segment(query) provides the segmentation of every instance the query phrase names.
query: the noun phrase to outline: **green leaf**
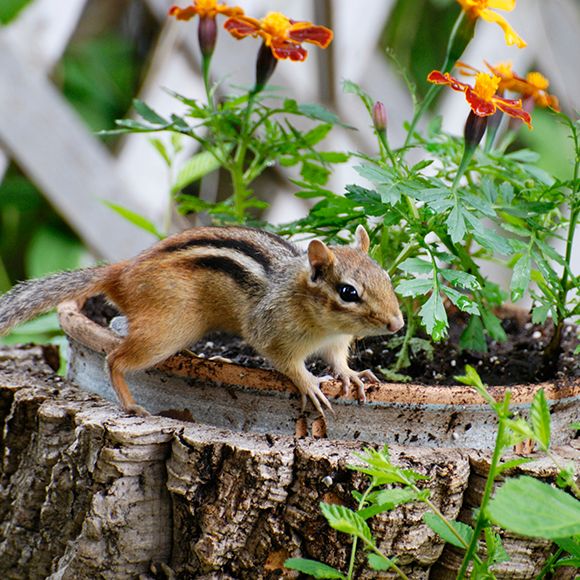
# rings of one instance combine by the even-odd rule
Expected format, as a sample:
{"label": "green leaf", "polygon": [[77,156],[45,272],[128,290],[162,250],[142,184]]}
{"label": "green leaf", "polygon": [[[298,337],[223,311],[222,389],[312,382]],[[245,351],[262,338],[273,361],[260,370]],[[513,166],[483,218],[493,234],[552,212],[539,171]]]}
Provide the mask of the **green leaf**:
{"label": "green leaf", "polygon": [[415,258],[409,258],[402,262],[398,267],[401,270],[408,273],[422,274],[431,273],[433,270],[433,266],[431,262],[419,258],[413,257]]}
{"label": "green leaf", "polygon": [[325,123],[341,125],[346,128],[353,128],[341,122],[338,116],[319,104],[302,104],[298,106],[298,112],[309,118],[321,121]]}
{"label": "green leaf", "polygon": [[436,341],[443,339],[445,337],[448,324],[448,320],[441,296],[438,292],[433,292],[429,299],[425,303],[422,307],[419,312],[422,322],[430,336]]}
{"label": "green leaf", "polygon": [[357,512],[360,517],[366,520],[380,513],[390,511],[399,505],[414,501],[417,497],[417,493],[413,490],[409,488],[393,488],[379,491],[368,498],[372,505]]}
{"label": "green leaf", "polygon": [[396,292],[403,296],[417,296],[425,294],[433,289],[433,279],[417,278],[416,279],[404,280],[399,283],[396,288]]}
{"label": "green leaf", "polygon": [[557,561],[554,566],[557,568],[562,567],[570,567],[580,569],[580,558],[576,557],[572,557],[568,558],[562,558]]}
{"label": "green leaf", "polygon": [[472,316],[460,337],[460,346],[462,349],[473,350],[479,352],[487,352],[487,344],[484,333],[484,329],[481,317],[479,316]]}
{"label": "green leaf", "polygon": [[551,308],[551,304],[541,304],[534,307],[532,311],[532,320],[533,324],[543,324],[547,319]]}
{"label": "green leaf", "polygon": [[440,270],[440,272],[444,278],[455,286],[460,286],[466,289],[475,290],[482,288],[476,277],[464,271],[458,270],[444,269],[446,270]]}
{"label": "green leaf", "polygon": [[320,508],[322,513],[327,520],[330,526],[338,531],[355,536],[371,545],[375,543],[371,532],[365,520],[360,517],[356,512],[344,506],[320,502]]}
{"label": "green leaf", "polygon": [[107,201],[103,201],[107,206],[131,223],[144,230],[152,234],[161,240],[165,237],[162,233],[160,233],[152,222],[141,215],[120,205]]}
{"label": "green leaf", "polygon": [[221,164],[211,152],[207,151],[203,151],[198,153],[185,162],[181,168],[173,185],[172,190],[173,193],[179,192],[187,186],[219,168]]}
{"label": "green leaf", "polygon": [[498,465],[496,473],[498,475],[510,469],[512,469],[520,465],[528,463],[533,460],[531,458],[516,458],[518,459],[509,460],[502,463]]}
{"label": "green leaf", "polygon": [[530,419],[535,438],[545,452],[547,451],[550,445],[551,433],[551,427],[550,410],[543,387],[535,395],[531,405]]}
{"label": "green leaf", "polygon": [[480,314],[478,305],[472,300],[467,296],[452,288],[448,287],[443,287],[442,290],[448,297],[452,302],[455,305],[462,311],[467,312],[473,315],[478,315]]}
{"label": "green leaf", "polygon": [[300,173],[303,179],[307,182],[311,184],[318,185],[325,185],[331,172],[330,170],[317,164],[314,164],[307,161],[304,161],[302,165]]}
{"label": "green leaf", "polygon": [[372,553],[368,555],[368,559],[369,567],[374,570],[379,571],[386,571],[392,568],[396,561],[388,558],[382,555]]}
{"label": "green leaf", "polygon": [[307,132],[301,135],[301,139],[309,146],[313,146],[323,140],[333,128],[333,124],[321,124]]}
{"label": "green leaf", "polygon": [[345,576],[339,571],[332,567],[320,562],[313,560],[301,558],[289,558],[284,563],[285,568],[298,571],[311,576],[317,579],[345,579]]}
{"label": "green leaf", "polygon": [[149,141],[159,153],[165,162],[167,166],[171,166],[172,162],[169,154],[165,145],[161,139],[157,138],[150,138]]}
{"label": "green leaf", "polygon": [[470,544],[474,531],[472,527],[461,522],[455,521],[447,521],[464,541],[462,542],[456,536],[441,519],[441,518],[434,513],[430,512],[426,512],[423,516],[424,522],[444,540],[456,547],[466,549],[466,545]]}
{"label": "green leaf", "polygon": [[154,124],[159,125],[167,125],[169,122],[158,114],[145,103],[137,99],[133,99],[133,105],[138,114],[147,121]]}
{"label": "green leaf", "polygon": [[580,558],[580,538],[560,538],[555,540],[555,543],[561,548],[573,556]]}
{"label": "green leaf", "polygon": [[569,428],[573,430],[580,430],[580,422],[574,422],[569,425]]}
{"label": "green leaf", "polygon": [[463,240],[466,232],[466,227],[463,208],[456,202],[446,221],[451,238],[454,243],[457,243]]}
{"label": "green leaf", "polygon": [[513,273],[510,286],[511,292],[511,297],[512,301],[516,301],[520,299],[529,286],[531,273],[531,258],[529,253],[522,255],[513,266]]}
{"label": "green leaf", "polygon": [[501,342],[505,342],[507,339],[506,333],[501,325],[500,319],[492,312],[488,310],[482,310],[482,320],[485,328],[489,334],[492,339]]}
{"label": "green leaf", "polygon": [[580,534],[580,501],[561,490],[528,476],[523,476],[516,479],[509,479],[497,490],[488,507],[488,515],[493,522],[506,529],[524,536],[551,539],[566,538]]}
{"label": "green leaf", "polygon": [[510,558],[502,544],[501,538],[498,533],[494,532],[489,526],[484,529],[484,534],[487,551],[487,559],[490,564],[497,564],[509,561]]}

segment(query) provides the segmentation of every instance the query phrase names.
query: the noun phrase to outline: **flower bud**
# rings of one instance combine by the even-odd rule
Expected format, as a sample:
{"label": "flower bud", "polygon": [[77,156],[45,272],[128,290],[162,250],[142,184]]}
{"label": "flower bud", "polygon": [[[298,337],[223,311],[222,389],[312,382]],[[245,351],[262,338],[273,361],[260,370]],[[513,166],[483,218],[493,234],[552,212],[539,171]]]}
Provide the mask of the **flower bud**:
{"label": "flower bud", "polygon": [[199,21],[198,30],[198,40],[202,55],[205,58],[209,58],[213,53],[215,47],[217,35],[217,26],[216,19],[211,17],[201,17]]}
{"label": "flower bud", "polygon": [[489,117],[477,115],[471,110],[465,124],[464,132],[465,148],[475,149],[482,139],[486,129]]}
{"label": "flower bud", "polygon": [[372,109],[372,118],[375,129],[379,132],[385,132],[387,127],[387,116],[386,109],[383,103],[379,101],[376,101]]}
{"label": "flower bud", "polygon": [[269,47],[263,42],[260,48],[257,56],[256,71],[256,82],[253,93],[257,94],[264,88],[274,71],[278,61],[274,56],[270,47]]}

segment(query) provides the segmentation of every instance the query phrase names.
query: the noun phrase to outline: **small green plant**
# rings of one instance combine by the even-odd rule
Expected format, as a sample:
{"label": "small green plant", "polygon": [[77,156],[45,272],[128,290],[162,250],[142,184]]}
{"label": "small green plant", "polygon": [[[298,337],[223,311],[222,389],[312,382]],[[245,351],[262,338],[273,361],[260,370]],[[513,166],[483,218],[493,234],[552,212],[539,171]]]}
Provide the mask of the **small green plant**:
{"label": "small green plant", "polygon": [[[301,177],[305,183],[323,187],[331,173],[330,164],[343,163],[350,157],[344,152],[318,151],[317,146],[339,121],[337,116],[318,104],[300,104],[296,100],[282,97],[277,90],[265,87],[280,59],[299,61],[306,59],[306,50],[300,45],[307,41],[325,49],[332,40],[332,32],[326,27],[292,21],[280,13],[272,12],[260,21],[243,15],[243,9],[213,2],[194,2],[193,6],[183,9],[173,7],[169,13],[182,21],[199,16],[199,38],[206,95],[205,102],[171,92],[172,96],[183,106],[185,112],[165,118],[139,100],[134,100],[134,109],[141,119],[118,120],[116,130],[103,132],[110,135],[129,132],[168,133],[173,137],[169,144],[156,137],[152,142],[172,172],[171,198],[182,214],[208,212],[216,222],[245,223],[255,218],[256,211],[266,208],[268,203],[256,197],[252,184],[268,168],[278,164],[285,167],[298,166]],[[210,67],[217,36],[216,16],[221,13],[230,16],[223,26],[235,37],[259,36],[264,40],[257,56],[255,85],[250,89],[216,99],[216,88],[210,81]],[[229,176],[231,190],[222,201],[210,202],[183,191],[186,187],[221,167]],[[175,159],[182,146],[177,136],[193,139],[200,145],[200,152],[177,168]],[[156,232],[151,224],[121,208],[114,207],[137,225]],[[296,118],[314,121],[309,129],[298,128]]]}
{"label": "small green plant", "polygon": [[[287,559],[286,568],[300,571],[316,578],[354,579],[356,557],[359,544],[365,551],[368,567],[378,571],[391,570],[401,578],[408,578],[397,564],[397,558],[380,552],[368,522],[373,518],[409,502],[423,502],[427,507],[423,521],[445,541],[465,552],[457,578],[494,579],[493,565],[510,560],[497,531],[498,527],[526,536],[549,539],[557,545],[557,549],[546,562],[539,578],[561,566],[578,566],[580,561],[580,490],[576,482],[573,466],[562,466],[550,450],[551,429],[549,407],[541,388],[532,401],[529,419],[514,418],[510,410],[510,391],[506,392],[503,400],[496,402],[488,391],[475,370],[468,366],[465,375],[456,379],[474,388],[494,411],[498,420],[496,439],[482,498],[472,523],[449,520],[430,500],[429,490],[421,488],[421,482],[430,479],[412,470],[402,468],[392,463],[387,445],[382,450],[368,449],[356,456],[362,463],[347,466],[370,477],[370,481],[364,493],[352,491],[357,505],[354,510],[342,505],[320,504],[321,511],[331,527],[352,537],[352,544],[348,570],[343,572],[316,561],[300,558]],[[525,440],[531,440],[554,461],[559,470],[558,485],[571,493],[527,476],[509,478],[493,492],[497,480],[511,470],[529,461],[527,457],[501,461],[507,450]]]}

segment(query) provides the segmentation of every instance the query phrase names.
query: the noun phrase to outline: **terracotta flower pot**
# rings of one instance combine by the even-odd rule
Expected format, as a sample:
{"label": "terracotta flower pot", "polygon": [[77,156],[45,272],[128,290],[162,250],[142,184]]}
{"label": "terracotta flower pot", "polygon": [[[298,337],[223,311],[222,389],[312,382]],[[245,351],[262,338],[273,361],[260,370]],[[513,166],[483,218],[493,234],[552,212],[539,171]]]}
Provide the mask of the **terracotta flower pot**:
{"label": "terracotta flower pot", "polygon": [[[191,354],[179,353],[153,369],[129,375],[128,381],[137,402],[153,413],[185,411],[185,415],[194,421],[232,430],[286,435],[305,434],[306,429],[296,389],[287,378],[276,371],[244,367],[236,364],[199,358]],[[323,384],[323,390],[332,400],[335,416],[328,415],[327,438],[342,440],[362,440],[408,446],[450,448],[491,449],[494,445],[496,424],[494,414],[474,390],[466,386],[428,386],[412,384],[383,383],[368,387],[366,404],[360,404],[351,396],[339,397],[340,386],[336,380]],[[75,302],[66,302],[59,307],[60,322],[70,341],[70,355],[69,378],[86,390],[97,393],[110,400],[116,400],[105,369],[104,357],[121,341],[119,336],[85,316]],[[550,404],[554,445],[566,444],[574,436],[568,425],[580,417],[580,379],[562,382],[550,381],[539,384],[511,385],[513,411],[525,414],[536,392],[542,387]],[[501,398],[508,387],[490,387],[493,397]],[[324,434],[322,422],[313,421],[312,434]]]}

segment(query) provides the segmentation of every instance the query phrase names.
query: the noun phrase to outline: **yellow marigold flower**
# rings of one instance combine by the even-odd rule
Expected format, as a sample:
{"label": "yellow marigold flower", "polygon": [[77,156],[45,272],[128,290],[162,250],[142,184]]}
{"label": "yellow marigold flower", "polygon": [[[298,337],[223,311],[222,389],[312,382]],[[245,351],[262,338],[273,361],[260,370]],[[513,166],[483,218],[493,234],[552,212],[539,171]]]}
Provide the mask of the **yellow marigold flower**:
{"label": "yellow marigold flower", "polygon": [[480,18],[486,21],[496,23],[501,27],[504,32],[505,40],[508,45],[515,45],[521,48],[526,46],[525,42],[510,25],[503,16],[492,10],[502,10],[508,12],[512,11],[515,7],[516,0],[457,0],[461,7],[468,17],[475,19]]}

